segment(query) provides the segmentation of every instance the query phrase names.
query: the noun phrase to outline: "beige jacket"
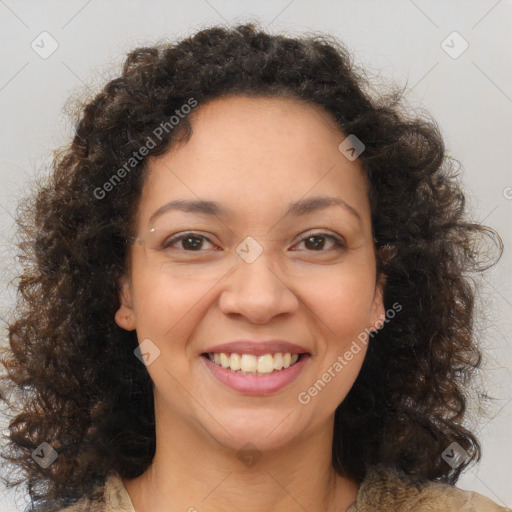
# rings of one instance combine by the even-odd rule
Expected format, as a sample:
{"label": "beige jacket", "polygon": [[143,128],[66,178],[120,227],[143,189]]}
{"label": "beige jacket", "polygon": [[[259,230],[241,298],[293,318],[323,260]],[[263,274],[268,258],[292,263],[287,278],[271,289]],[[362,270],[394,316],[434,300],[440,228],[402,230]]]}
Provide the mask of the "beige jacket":
{"label": "beige jacket", "polygon": [[[418,487],[410,483],[404,475],[383,466],[376,466],[369,472],[360,486],[355,503],[350,506],[347,512],[485,512],[512,512],[510,508],[502,507],[480,494],[462,490],[449,485],[437,482],[428,482]],[[102,496],[99,500],[93,501],[83,498],[73,505],[60,512],[136,512],[120,477],[117,473],[112,472],[107,475]]]}

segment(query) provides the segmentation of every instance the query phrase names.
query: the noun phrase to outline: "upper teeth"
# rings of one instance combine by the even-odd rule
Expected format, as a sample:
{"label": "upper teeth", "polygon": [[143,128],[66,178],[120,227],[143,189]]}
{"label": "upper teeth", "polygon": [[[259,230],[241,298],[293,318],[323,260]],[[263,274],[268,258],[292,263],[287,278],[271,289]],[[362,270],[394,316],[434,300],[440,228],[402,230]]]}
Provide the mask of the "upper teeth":
{"label": "upper teeth", "polygon": [[276,370],[280,370],[283,368],[287,368],[298,360],[299,354],[284,353],[268,354],[257,356],[251,354],[223,353],[209,353],[208,358],[224,368],[229,368],[232,370],[239,370],[246,372],[270,373]]}

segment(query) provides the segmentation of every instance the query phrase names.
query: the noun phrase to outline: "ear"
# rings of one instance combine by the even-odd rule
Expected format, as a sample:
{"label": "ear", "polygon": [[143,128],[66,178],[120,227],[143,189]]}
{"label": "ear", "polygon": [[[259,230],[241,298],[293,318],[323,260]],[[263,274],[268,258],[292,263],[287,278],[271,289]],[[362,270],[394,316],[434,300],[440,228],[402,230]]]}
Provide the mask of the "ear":
{"label": "ear", "polygon": [[375,289],[374,296],[371,313],[371,325],[369,328],[370,331],[375,331],[379,329],[384,323],[386,315],[384,305],[383,295],[384,287],[386,280],[387,276],[384,274],[380,274],[377,278]]}
{"label": "ear", "polygon": [[115,321],[119,327],[129,331],[134,330],[136,325],[136,320],[134,311],[129,279],[125,276],[123,276],[120,281],[119,296],[119,300],[120,304],[118,309],[115,314]]}

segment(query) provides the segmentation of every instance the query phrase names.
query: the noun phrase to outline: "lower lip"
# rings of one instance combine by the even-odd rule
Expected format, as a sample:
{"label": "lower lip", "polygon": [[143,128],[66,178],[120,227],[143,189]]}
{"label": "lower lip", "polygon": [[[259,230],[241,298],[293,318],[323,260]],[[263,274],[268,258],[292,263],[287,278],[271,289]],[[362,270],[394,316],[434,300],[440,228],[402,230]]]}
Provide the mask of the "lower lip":
{"label": "lower lip", "polygon": [[310,354],[303,354],[299,360],[293,365],[288,368],[277,371],[267,375],[261,376],[245,375],[237,373],[218,365],[213,362],[206,356],[201,356],[207,366],[216,378],[224,384],[234,390],[245,394],[263,396],[270,395],[279,391],[292,382],[299,374],[303,369],[310,357]]}

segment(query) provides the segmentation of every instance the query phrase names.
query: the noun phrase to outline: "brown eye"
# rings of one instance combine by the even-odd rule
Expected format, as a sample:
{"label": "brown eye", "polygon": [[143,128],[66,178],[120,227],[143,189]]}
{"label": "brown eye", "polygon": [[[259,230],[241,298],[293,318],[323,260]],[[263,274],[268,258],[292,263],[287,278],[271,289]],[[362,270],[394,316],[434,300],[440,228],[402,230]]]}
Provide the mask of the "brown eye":
{"label": "brown eye", "polygon": [[344,248],[345,246],[341,239],[339,239],[333,235],[321,233],[317,234],[312,234],[301,237],[301,242],[296,246],[300,246],[300,244],[304,244],[305,248],[309,251],[324,252],[329,249],[334,248]]}
{"label": "brown eye", "polygon": [[189,236],[185,238],[181,239],[182,247],[183,248],[187,250],[196,250],[201,248],[205,239],[193,236]]}
{"label": "brown eye", "polygon": [[320,250],[324,248],[326,239],[324,236],[318,235],[314,235],[316,236],[311,236],[307,238],[304,240],[305,244],[305,246],[309,249],[316,250]]}
{"label": "brown eye", "polygon": [[192,233],[186,233],[167,239],[161,247],[165,249],[170,248],[192,252],[198,252],[204,249],[204,244],[207,243],[214,245],[207,238],[201,235],[196,234]]}

